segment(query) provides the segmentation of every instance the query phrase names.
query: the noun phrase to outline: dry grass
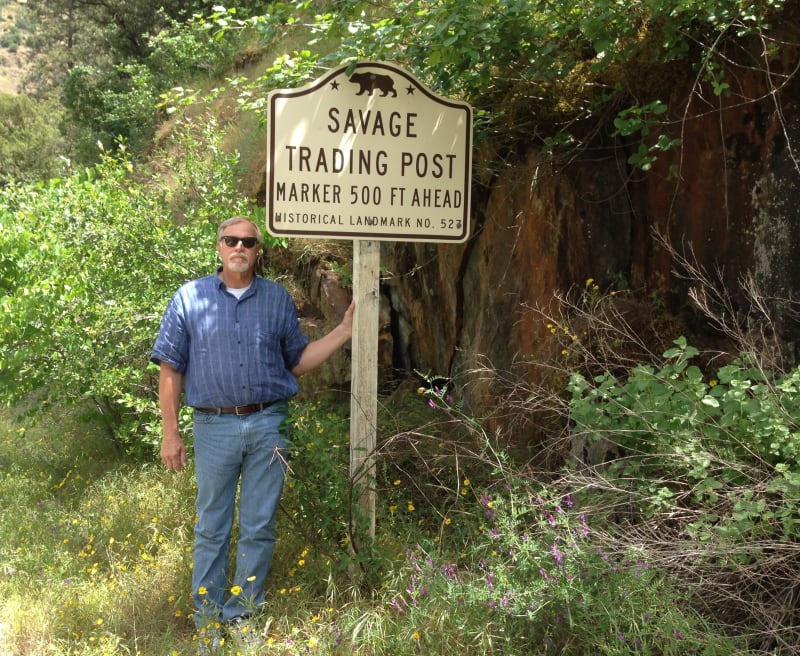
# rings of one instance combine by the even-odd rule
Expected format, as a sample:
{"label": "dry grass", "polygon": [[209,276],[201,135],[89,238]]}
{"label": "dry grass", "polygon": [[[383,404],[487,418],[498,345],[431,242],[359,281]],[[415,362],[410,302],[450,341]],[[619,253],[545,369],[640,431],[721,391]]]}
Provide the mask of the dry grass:
{"label": "dry grass", "polygon": [[[0,94],[16,94],[21,80],[26,71],[27,65],[26,59],[28,54],[26,49],[21,47],[10,50],[0,46]],[[0,38],[12,33],[15,27],[17,13],[20,7],[15,1],[0,7]]]}

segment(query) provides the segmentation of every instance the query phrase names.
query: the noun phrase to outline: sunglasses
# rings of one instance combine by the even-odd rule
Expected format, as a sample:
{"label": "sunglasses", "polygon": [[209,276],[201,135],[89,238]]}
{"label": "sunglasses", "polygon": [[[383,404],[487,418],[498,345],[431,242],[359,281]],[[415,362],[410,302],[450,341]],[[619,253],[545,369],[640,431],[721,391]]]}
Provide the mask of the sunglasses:
{"label": "sunglasses", "polygon": [[244,247],[248,249],[252,248],[258,244],[258,239],[254,237],[221,236],[220,241],[224,242],[226,246],[232,248],[237,246],[240,241]]}

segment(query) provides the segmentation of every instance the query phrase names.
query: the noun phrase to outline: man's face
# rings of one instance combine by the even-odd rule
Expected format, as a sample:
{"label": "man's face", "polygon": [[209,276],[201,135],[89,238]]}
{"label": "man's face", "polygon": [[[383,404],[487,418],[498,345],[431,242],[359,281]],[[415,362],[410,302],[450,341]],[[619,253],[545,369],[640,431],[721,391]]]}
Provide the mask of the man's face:
{"label": "man's face", "polygon": [[[245,221],[228,226],[224,230],[222,239],[217,244],[218,253],[226,270],[239,273],[245,273],[253,269],[260,246],[257,242],[253,247],[247,248],[239,239],[250,238],[256,239],[255,227]],[[225,238],[231,238],[236,240],[233,246],[226,244]]]}

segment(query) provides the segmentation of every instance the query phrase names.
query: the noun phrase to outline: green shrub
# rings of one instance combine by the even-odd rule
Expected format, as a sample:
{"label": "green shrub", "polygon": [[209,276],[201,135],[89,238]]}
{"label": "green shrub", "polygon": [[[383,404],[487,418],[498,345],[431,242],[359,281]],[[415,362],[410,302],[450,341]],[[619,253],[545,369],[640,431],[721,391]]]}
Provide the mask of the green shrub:
{"label": "green shrub", "polygon": [[[149,356],[165,306],[177,287],[188,279],[214,271],[216,227],[223,217],[248,213],[248,202],[235,192],[233,168],[223,156],[197,159],[172,182],[183,191],[188,188],[186,176],[191,172],[191,203],[185,203],[182,223],[175,223],[166,190],[158,195],[148,183],[133,180],[134,164],[124,151],[117,158],[107,155],[97,168],[40,186],[16,186],[0,189],[0,308],[0,401],[12,405],[34,390],[42,392],[42,411],[52,401],[89,404],[120,448],[151,453],[160,442],[160,423],[157,405],[157,372],[147,366]],[[207,153],[220,152],[210,144]],[[202,192],[212,186],[215,193]]]}
{"label": "green shrub", "polygon": [[27,96],[0,94],[0,182],[0,186],[15,182],[35,182],[46,180],[59,172],[64,162],[59,158],[62,142],[57,130],[58,113],[50,103],[39,104]]}
{"label": "green shrub", "polygon": [[[797,540],[800,491],[800,420],[799,370],[774,377],[741,361],[722,367],[712,379],[690,362],[699,353],[682,338],[664,356],[667,362],[658,370],[646,365],[634,367],[623,382],[607,372],[588,382],[581,374],[573,374],[569,386],[571,393],[570,414],[575,434],[619,444],[626,456],[611,469],[611,476],[634,477],[650,481],[651,489],[641,509],[647,515],[686,503],[705,509],[689,527],[690,532],[703,540],[722,539],[743,543],[757,537],[793,541]],[[691,488],[690,500],[680,491]]]}

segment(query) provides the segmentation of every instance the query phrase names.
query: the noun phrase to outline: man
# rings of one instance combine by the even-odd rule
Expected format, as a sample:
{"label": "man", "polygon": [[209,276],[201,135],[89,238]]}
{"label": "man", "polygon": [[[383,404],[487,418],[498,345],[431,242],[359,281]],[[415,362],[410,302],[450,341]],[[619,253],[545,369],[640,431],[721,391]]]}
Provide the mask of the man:
{"label": "man", "polygon": [[[216,248],[222,264],[216,273],[190,282],[179,288],[166,309],[151,359],[160,366],[159,398],[163,424],[161,459],[166,467],[179,472],[187,463],[187,450],[177,427],[181,393],[185,384],[185,404],[194,408],[193,419],[197,487],[193,577],[193,596],[196,607],[195,624],[206,643],[214,627],[248,618],[263,602],[265,580],[273,554],[276,515],[284,481],[286,444],[282,428],[288,401],[298,390],[296,377],[319,366],[351,338],[354,303],[348,308],[340,324],[323,337],[310,343],[300,330],[293,299],[281,285],[256,275],[254,269],[263,241],[258,225],[239,215],[219,225]],[[239,486],[239,532],[233,577],[227,576],[236,488]]]}

